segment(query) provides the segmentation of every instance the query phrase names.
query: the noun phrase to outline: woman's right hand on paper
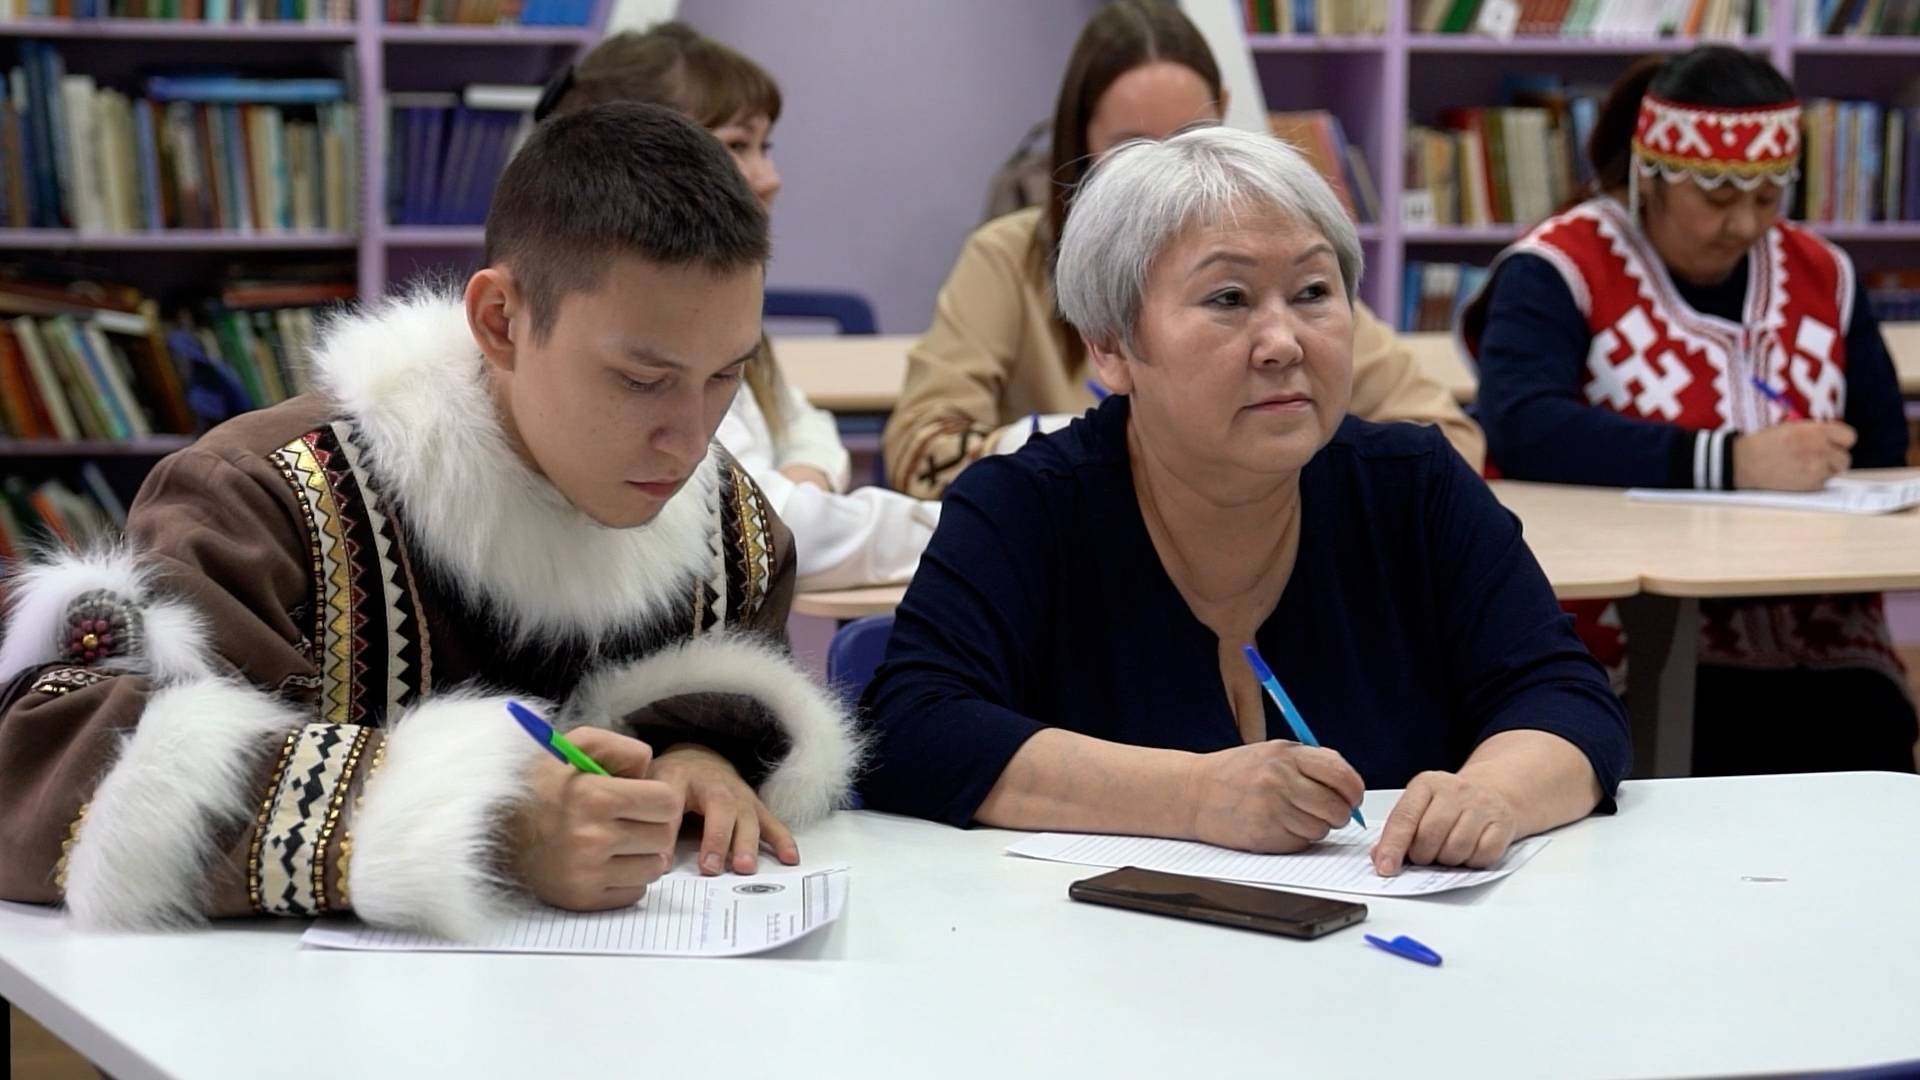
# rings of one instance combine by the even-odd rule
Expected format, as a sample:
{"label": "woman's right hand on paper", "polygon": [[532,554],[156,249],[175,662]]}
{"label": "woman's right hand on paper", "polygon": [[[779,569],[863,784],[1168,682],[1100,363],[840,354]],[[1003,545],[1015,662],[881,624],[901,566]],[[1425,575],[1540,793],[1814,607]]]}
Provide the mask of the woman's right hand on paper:
{"label": "woman's right hand on paper", "polygon": [[512,876],[542,902],[576,911],[607,910],[639,903],[650,884],[671,868],[682,807],[681,796],[669,783],[642,779],[653,759],[648,744],[604,729],[585,727],[569,732],[569,740],[612,775],[604,777],[586,773],[545,754],[532,766],[528,795],[508,823]]}
{"label": "woman's right hand on paper", "polygon": [[1364,798],[1365,786],[1359,774],[1335,751],[1282,740],[1271,740],[1195,756],[1189,775],[1185,803],[1192,815],[1188,833],[1193,839],[1239,850],[1266,853],[1290,853],[1302,850],[1349,820],[1352,810]]}
{"label": "woman's right hand on paper", "polygon": [[1733,479],[1738,488],[1786,491],[1815,491],[1823,487],[1829,479],[1851,467],[1850,452],[1858,436],[1848,424],[1832,421],[1797,421],[1742,435],[1733,444]]}

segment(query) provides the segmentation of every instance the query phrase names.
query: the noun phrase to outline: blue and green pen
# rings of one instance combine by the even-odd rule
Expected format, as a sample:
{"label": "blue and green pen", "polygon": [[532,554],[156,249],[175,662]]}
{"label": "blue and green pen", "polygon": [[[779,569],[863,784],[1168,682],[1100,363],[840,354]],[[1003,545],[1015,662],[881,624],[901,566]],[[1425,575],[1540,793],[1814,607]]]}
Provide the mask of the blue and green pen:
{"label": "blue and green pen", "polygon": [[604,768],[550,726],[546,721],[532,711],[516,702],[509,701],[506,707],[515,720],[538,742],[557,758],[583,772],[603,776],[611,775]]}
{"label": "blue and green pen", "polygon": [[[1321,746],[1267,664],[1262,658],[1254,645],[1243,646],[1243,653],[1260,682],[1279,709],[1298,742],[1316,748]],[[1352,821],[1365,829],[1366,823],[1357,805],[1351,812]]]}

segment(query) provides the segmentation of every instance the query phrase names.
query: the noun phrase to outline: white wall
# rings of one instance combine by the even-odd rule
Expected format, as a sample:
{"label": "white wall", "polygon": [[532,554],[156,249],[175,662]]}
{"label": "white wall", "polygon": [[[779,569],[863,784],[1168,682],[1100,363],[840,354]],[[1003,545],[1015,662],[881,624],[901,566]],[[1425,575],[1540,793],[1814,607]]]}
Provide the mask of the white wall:
{"label": "white wall", "polygon": [[[677,14],[703,32],[751,55],[776,77],[785,96],[785,113],[774,133],[775,159],[786,183],[773,215],[775,253],[769,284],[852,289],[873,301],[883,332],[915,332],[926,328],[935,295],[966,235],[981,220],[988,179],[1030,124],[1049,115],[1071,43],[1099,0],[680,0]],[[674,6],[671,0],[618,0],[611,22],[618,27],[643,26]]]}

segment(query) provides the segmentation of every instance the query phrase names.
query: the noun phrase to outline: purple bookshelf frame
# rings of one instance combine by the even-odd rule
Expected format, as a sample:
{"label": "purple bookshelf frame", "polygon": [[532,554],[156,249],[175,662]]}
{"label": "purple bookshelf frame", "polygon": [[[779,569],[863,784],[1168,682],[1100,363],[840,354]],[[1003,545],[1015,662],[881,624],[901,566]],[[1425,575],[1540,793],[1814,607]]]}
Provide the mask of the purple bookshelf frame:
{"label": "purple bookshelf frame", "polygon": [[[604,34],[614,0],[595,0],[585,27],[529,26],[424,26],[386,23],[384,0],[356,0],[356,17],[345,23],[222,23],[122,18],[80,19],[32,18],[0,21],[0,38],[38,38],[123,43],[131,49],[146,41],[206,41],[241,50],[251,43],[307,43],[352,46],[352,77],[360,107],[360,173],[356,180],[361,224],[359,234],[235,232],[212,230],[83,234],[72,230],[0,229],[0,251],[213,252],[357,250],[358,285],[363,298],[376,298],[388,288],[389,251],[423,249],[478,250],[483,234],[479,227],[389,227],[385,222],[386,57],[389,50],[397,50],[410,74],[456,71],[455,53],[471,56],[474,50],[526,49],[579,55]],[[85,444],[50,444],[47,453],[70,455],[94,452]],[[448,89],[458,77],[448,74]]]}
{"label": "purple bookshelf frame", "polygon": [[[1375,310],[1391,320],[1399,310],[1403,268],[1410,253],[1433,247],[1498,249],[1522,235],[1521,226],[1409,228],[1401,223],[1405,131],[1411,98],[1412,58],[1443,56],[1447,63],[1497,69],[1516,60],[1550,61],[1554,58],[1628,58],[1653,52],[1676,53],[1701,42],[1691,39],[1646,37],[1518,37],[1503,40],[1471,35],[1422,34],[1410,30],[1410,0],[1390,0],[1386,32],[1376,37],[1318,37],[1268,34],[1245,34],[1257,70],[1261,56],[1327,56],[1333,62],[1379,65],[1378,96],[1371,104],[1370,131],[1354,136],[1364,149],[1380,189],[1382,221],[1362,227],[1369,263],[1362,293]],[[1858,57],[1862,62],[1884,65],[1920,58],[1920,38],[1805,38],[1796,33],[1798,0],[1764,0],[1769,6],[1768,30],[1764,35],[1720,40],[1762,53],[1792,79],[1796,57]],[[1909,255],[1913,265],[1920,265],[1920,221],[1863,224],[1822,224],[1814,228],[1839,243],[1871,253],[1875,259]],[[1300,100],[1269,84],[1267,89],[1273,108],[1339,107],[1351,119],[1356,107],[1327,86],[1316,100]],[[1799,87],[1804,97],[1828,93],[1819,84]]]}

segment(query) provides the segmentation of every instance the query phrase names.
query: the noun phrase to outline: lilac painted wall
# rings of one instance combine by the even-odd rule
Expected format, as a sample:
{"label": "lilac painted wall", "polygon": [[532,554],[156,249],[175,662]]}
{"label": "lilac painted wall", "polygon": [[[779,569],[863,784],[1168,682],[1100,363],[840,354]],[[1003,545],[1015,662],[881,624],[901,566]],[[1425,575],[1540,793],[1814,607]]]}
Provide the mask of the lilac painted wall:
{"label": "lilac painted wall", "polygon": [[768,283],[855,289],[872,300],[883,332],[914,333],[927,327],[936,295],[966,234],[981,221],[988,179],[1033,122],[1049,114],[1070,46],[1096,0],[683,0],[678,15],[696,28],[754,57],[776,77],[786,98],[784,115],[774,132],[775,159],[785,182],[773,215],[775,254]]}

